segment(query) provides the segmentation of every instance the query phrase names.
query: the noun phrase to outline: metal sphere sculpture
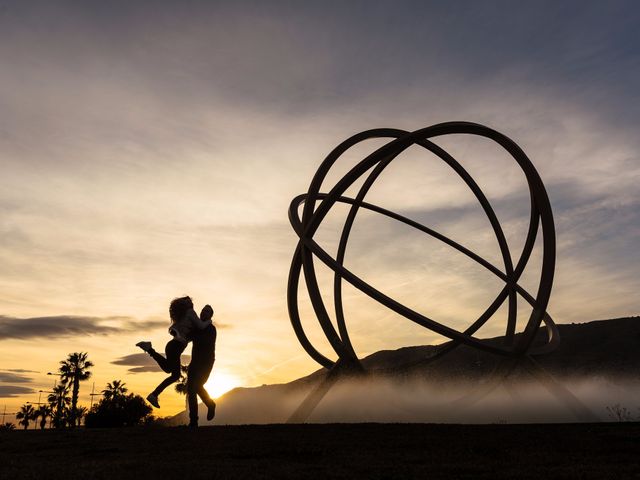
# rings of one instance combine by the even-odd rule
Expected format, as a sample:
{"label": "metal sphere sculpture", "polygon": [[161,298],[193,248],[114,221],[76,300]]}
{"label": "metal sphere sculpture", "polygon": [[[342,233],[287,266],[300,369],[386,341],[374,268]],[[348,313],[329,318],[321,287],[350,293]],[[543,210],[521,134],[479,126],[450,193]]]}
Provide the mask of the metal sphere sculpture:
{"label": "metal sphere sculpture", "polygon": [[[342,300],[342,280],[346,281],[373,299],[411,321],[452,340],[444,352],[462,344],[507,357],[517,357],[548,352],[558,346],[559,338],[556,326],[546,311],[553,283],[556,250],[554,221],[548,196],[541,178],[529,159],[516,143],[501,133],[482,125],[466,122],[446,122],[411,132],[394,129],[373,129],[356,134],[336,147],[321,164],[311,182],[308,192],[293,199],[289,209],[289,220],[299,239],[289,273],[287,296],[290,320],[299,341],[308,354],[322,366],[331,369],[337,363],[323,355],[313,346],[302,328],[298,305],[299,280],[303,273],[312,306],[322,329],[340,362],[360,364],[350,340],[345,321]],[[466,330],[460,331],[440,323],[400,303],[376,289],[347,269],[343,263],[350,232],[359,209],[372,211],[408,225],[445,243],[478,263],[504,281],[505,285],[491,304]],[[398,155],[412,145],[418,145],[433,153],[453,169],[472,191],[487,216],[492,227],[501,253],[504,269],[498,267],[451,239],[427,227],[401,215],[364,201],[367,193],[378,177]],[[468,134],[487,138],[495,142],[510,154],[525,174],[531,199],[531,210],[526,240],[519,258],[514,262],[502,228],[488,200],[472,177],[450,154],[429,139],[451,134]],[[389,142],[366,157],[341,178],[328,193],[320,193],[320,187],[334,164],[348,149],[363,141],[372,138],[390,138]],[[338,202],[351,205],[340,238],[336,258],[328,254],[313,238],[321,223],[333,206]],[[473,334],[490,319],[505,301],[509,304],[504,345],[487,344]],[[530,258],[540,225],[542,234],[542,268],[536,295],[529,294],[518,282]],[[334,271],[334,307],[337,332],[333,325],[319,288],[314,265],[315,257]],[[516,337],[517,295],[525,299],[533,308],[523,333]],[[543,321],[547,325],[547,344],[533,348],[532,343]],[[348,198],[342,195],[348,188],[364,176],[364,181],[356,197]],[[298,212],[303,203],[302,216]]]}

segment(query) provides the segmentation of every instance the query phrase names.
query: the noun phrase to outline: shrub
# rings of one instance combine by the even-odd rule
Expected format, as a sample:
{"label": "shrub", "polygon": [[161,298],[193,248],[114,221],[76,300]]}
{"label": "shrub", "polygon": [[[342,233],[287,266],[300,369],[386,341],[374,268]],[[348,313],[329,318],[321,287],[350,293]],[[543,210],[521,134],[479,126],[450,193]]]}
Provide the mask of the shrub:
{"label": "shrub", "polygon": [[99,403],[93,406],[85,418],[85,426],[88,428],[101,427],[113,427],[134,426],[145,422],[152,412],[152,408],[148,406],[142,397],[138,395],[130,394],[128,395],[119,395],[109,399],[105,398],[101,399]]}
{"label": "shrub", "polygon": [[632,421],[633,420],[631,412],[625,407],[618,404],[606,407],[609,417],[615,421],[622,422]]}

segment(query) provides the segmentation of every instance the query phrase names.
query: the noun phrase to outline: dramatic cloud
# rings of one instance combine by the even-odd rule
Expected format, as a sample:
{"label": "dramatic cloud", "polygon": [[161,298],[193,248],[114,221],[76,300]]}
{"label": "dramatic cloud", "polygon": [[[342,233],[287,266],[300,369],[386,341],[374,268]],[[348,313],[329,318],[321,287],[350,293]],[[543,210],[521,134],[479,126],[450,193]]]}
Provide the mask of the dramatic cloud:
{"label": "dramatic cloud", "polygon": [[0,385],[0,398],[14,398],[19,397],[26,394],[30,394],[36,391],[27,387],[7,385]]}
{"label": "dramatic cloud", "polygon": [[[137,353],[128,355],[111,362],[112,364],[132,367],[127,370],[132,373],[153,372],[157,372],[161,370],[155,361],[147,353]],[[190,355],[182,355],[181,360],[182,364],[189,364],[191,359]],[[159,353],[164,354],[160,349]]]}
{"label": "dramatic cloud", "polygon": [[151,320],[141,321],[132,318],[120,317],[109,317],[105,318],[95,317],[67,316],[60,316],[25,318],[20,318],[5,316],[0,316],[0,340],[17,339],[23,340],[36,338],[47,339],[53,339],[65,337],[73,337],[85,335],[106,335],[164,327],[168,325],[166,321],[155,321]]}
{"label": "dramatic cloud", "polygon": [[22,375],[15,374],[10,371],[0,371],[0,382],[9,383],[30,383],[33,381],[32,378]]}

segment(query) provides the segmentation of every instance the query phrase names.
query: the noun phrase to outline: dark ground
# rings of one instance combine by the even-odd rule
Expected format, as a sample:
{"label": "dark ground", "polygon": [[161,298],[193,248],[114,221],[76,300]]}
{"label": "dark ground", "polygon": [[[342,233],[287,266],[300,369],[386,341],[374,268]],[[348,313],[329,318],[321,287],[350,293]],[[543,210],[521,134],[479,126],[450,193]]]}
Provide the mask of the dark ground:
{"label": "dark ground", "polygon": [[194,432],[184,427],[114,429],[63,431],[26,431],[0,432],[0,479],[24,478],[107,479],[134,478],[184,478],[188,479],[223,478],[253,479],[260,478],[426,478],[430,479],[451,478],[495,479],[501,478],[550,479],[627,479],[640,478],[640,423],[601,423],[592,424],[496,425],[373,424],[264,425],[202,427]]}

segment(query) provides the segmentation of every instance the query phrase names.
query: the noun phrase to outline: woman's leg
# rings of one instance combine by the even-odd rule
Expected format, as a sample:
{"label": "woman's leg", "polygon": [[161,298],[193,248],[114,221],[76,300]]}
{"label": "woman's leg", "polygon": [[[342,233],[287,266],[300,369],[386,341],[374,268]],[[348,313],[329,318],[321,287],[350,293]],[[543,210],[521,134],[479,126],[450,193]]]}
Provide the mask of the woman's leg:
{"label": "woman's leg", "polygon": [[171,368],[166,358],[164,357],[153,349],[152,349],[148,351],[148,353],[158,364],[163,371],[167,373],[171,373]]}
{"label": "woman's leg", "polygon": [[[180,360],[181,354],[185,349],[186,345],[176,340],[172,340],[167,343],[165,351],[166,353],[166,359],[154,351],[149,353],[158,363],[164,371],[171,374],[171,375],[161,382],[151,394],[157,397],[166,387],[179,380],[181,373],[181,364]],[[161,363],[156,357],[163,360],[161,365]]]}
{"label": "woman's leg", "polygon": [[152,393],[152,395],[156,396],[156,397],[160,395],[168,386],[176,382],[180,379],[180,374],[178,373],[172,373],[171,375],[164,380],[156,387]]}
{"label": "woman's leg", "polygon": [[163,371],[167,373],[173,373],[177,370],[179,375],[180,365],[180,356],[182,352],[186,348],[186,344],[174,339],[172,339],[166,344],[165,349],[166,358],[157,352],[151,347],[147,352],[158,364]]}

